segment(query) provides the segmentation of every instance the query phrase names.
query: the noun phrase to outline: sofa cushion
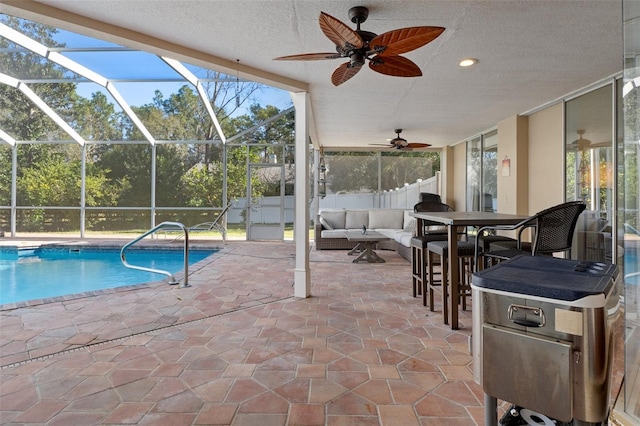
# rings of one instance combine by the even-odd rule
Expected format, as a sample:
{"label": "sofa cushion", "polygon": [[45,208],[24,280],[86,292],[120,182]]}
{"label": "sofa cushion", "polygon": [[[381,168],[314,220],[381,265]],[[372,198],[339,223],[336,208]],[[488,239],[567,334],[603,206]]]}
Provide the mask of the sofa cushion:
{"label": "sofa cushion", "polygon": [[385,209],[374,209],[368,211],[369,223],[368,227],[372,229],[403,229],[404,212],[403,210]]}
{"label": "sofa cushion", "polygon": [[321,237],[324,238],[346,238],[346,233],[345,229],[336,229],[332,230],[322,230],[321,233]]}
{"label": "sofa cushion", "polygon": [[416,219],[409,214],[413,211],[409,210],[405,210],[404,213],[403,227],[403,231],[408,232],[412,232],[410,233],[415,234],[416,230]]}
{"label": "sofa cushion", "polygon": [[323,219],[329,226],[329,229],[345,229],[346,211],[344,210],[325,210],[320,212],[321,224]]}
{"label": "sofa cushion", "polygon": [[377,232],[378,232],[386,237],[391,239],[407,247],[410,247],[411,238],[413,237],[413,233],[401,230],[395,229],[378,229]]}
{"label": "sofa cushion", "polygon": [[394,239],[397,232],[402,232],[396,229],[376,229],[376,233],[377,232],[385,237],[392,239]]}
{"label": "sofa cushion", "polygon": [[344,228],[349,229],[361,229],[363,225],[370,229],[371,227],[369,224],[369,210],[346,210],[346,223]]}
{"label": "sofa cushion", "polygon": [[395,236],[397,237],[394,239],[399,243],[406,247],[410,247],[411,245],[411,240],[413,237],[413,233],[405,232],[403,232]]}

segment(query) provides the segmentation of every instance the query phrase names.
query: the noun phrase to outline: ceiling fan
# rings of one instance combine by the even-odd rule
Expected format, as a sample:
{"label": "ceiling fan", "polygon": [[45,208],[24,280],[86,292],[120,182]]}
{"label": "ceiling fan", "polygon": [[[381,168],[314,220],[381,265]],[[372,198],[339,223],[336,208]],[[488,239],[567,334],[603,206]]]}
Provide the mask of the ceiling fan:
{"label": "ceiling fan", "polygon": [[418,148],[426,148],[432,145],[425,143],[413,143],[407,142],[407,140],[399,136],[403,129],[395,129],[396,137],[388,140],[388,144],[371,144],[369,145],[385,146],[383,147],[393,148],[401,150],[411,151]]}
{"label": "ceiling fan", "polygon": [[437,38],[446,29],[442,27],[424,26],[410,27],[393,30],[380,35],[360,29],[360,24],[366,21],[369,12],[367,8],[362,6],[357,6],[349,9],[349,19],[358,26],[355,31],[341,21],[323,12],[320,13],[319,22],[321,30],[336,46],[336,53],[310,53],[285,56],[274,58],[274,60],[318,60],[344,58],[349,58],[348,62],[344,63],[335,69],[331,77],[332,83],[337,86],[345,82],[358,73],[368,59],[370,69],[382,74],[401,77],[415,77],[423,75],[420,69],[413,61],[399,55],[413,50],[423,46]]}
{"label": "ceiling fan", "polygon": [[594,143],[590,140],[583,137],[586,131],[582,129],[577,130],[579,138],[568,144],[567,143],[567,148],[572,149],[577,149],[578,151],[582,151],[588,149],[603,147],[611,147],[611,142]]}

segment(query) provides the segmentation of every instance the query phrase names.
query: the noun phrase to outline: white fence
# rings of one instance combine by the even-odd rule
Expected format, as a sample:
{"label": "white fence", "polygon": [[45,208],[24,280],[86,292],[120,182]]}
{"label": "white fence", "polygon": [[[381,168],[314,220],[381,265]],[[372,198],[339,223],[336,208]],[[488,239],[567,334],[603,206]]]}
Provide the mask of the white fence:
{"label": "white fence", "polygon": [[[319,200],[319,209],[348,208],[368,209],[377,208],[388,208],[411,209],[419,200],[420,192],[440,193],[440,173],[438,172],[435,177],[409,184],[397,189],[380,193],[340,194],[329,194]],[[260,207],[255,209],[252,213],[252,222],[257,223],[280,223],[280,210],[272,207],[279,202],[277,197],[264,197],[260,203]],[[246,199],[242,198],[237,200],[227,214],[227,223],[244,223],[244,212],[246,208]],[[294,196],[284,196],[284,207],[285,223],[293,223],[294,217]],[[315,219],[316,211],[310,211],[310,219]]]}
{"label": "white fence", "polygon": [[420,180],[412,184],[406,184],[402,187],[397,189],[380,193],[344,194],[329,194],[319,200],[319,210],[331,208],[359,208],[363,209],[372,208],[389,208],[412,209],[415,204],[419,202],[419,194],[422,192],[435,193],[440,194],[440,172],[437,172],[435,176],[425,180]]}

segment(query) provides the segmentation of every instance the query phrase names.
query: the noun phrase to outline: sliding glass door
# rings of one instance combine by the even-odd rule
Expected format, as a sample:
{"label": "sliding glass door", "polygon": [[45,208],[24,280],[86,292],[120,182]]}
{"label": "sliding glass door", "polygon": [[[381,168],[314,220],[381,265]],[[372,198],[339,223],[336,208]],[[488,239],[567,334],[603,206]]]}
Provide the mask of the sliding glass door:
{"label": "sliding glass door", "polygon": [[467,142],[467,184],[466,211],[497,211],[497,150],[498,146],[497,141],[497,131],[491,131],[475,138]]}
{"label": "sliding glass door", "polygon": [[566,180],[566,201],[582,200],[588,206],[576,226],[576,238],[572,255],[575,259],[605,262],[611,262],[613,245],[612,233],[614,208],[614,199],[613,195],[615,170],[613,143],[613,112],[614,106],[613,83],[605,86],[565,102]]}

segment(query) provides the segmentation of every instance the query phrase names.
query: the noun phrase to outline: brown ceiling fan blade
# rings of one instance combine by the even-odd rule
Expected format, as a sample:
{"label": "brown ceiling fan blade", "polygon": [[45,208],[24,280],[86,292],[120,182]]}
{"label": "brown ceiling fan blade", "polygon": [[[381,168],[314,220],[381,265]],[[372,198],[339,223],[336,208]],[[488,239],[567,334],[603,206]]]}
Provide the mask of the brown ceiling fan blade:
{"label": "brown ceiling fan blade", "polygon": [[611,141],[606,141],[604,142],[595,142],[590,144],[590,148],[608,148],[612,147]]}
{"label": "brown ceiling fan blade", "polygon": [[274,58],[274,60],[297,60],[308,61],[330,59],[336,59],[342,57],[336,53],[308,53],[306,54],[300,54],[284,56]]}
{"label": "brown ceiling fan blade", "polygon": [[373,70],[382,74],[401,77],[415,77],[423,75],[420,69],[413,61],[401,56],[387,56],[381,57],[378,55],[370,60],[369,67]]}
{"label": "brown ceiling fan blade", "polygon": [[387,56],[403,54],[423,46],[437,38],[446,28],[441,27],[420,26],[422,27],[410,27],[398,29],[381,34],[375,37],[369,44],[371,50],[376,51],[380,50],[379,55]]}
{"label": "brown ceiling fan blade", "polygon": [[422,143],[408,143],[406,146],[406,147],[411,148],[424,148],[432,146],[430,145],[432,144]]}
{"label": "brown ceiling fan blade", "polygon": [[354,30],[339,20],[323,12],[320,13],[319,21],[320,27],[322,31],[336,46],[342,49],[347,49],[354,48],[358,49],[363,47],[364,43],[360,35]]}
{"label": "brown ceiling fan blade", "polygon": [[581,138],[572,142],[566,145],[569,150],[575,150],[582,151],[590,149],[603,148],[610,148],[612,145],[610,141],[600,142],[595,143],[590,141],[591,140]]}
{"label": "brown ceiling fan blade", "polygon": [[341,65],[335,69],[331,77],[332,83],[336,86],[338,86],[351,78],[355,75],[360,71],[361,67],[351,67],[350,62],[346,62]]}

